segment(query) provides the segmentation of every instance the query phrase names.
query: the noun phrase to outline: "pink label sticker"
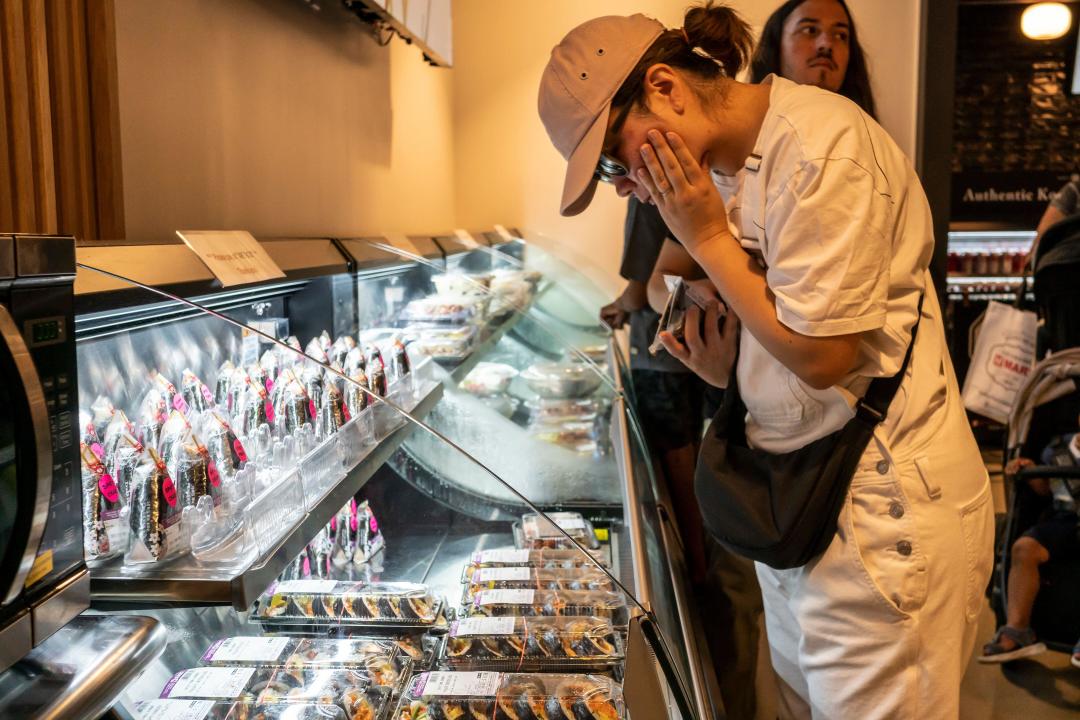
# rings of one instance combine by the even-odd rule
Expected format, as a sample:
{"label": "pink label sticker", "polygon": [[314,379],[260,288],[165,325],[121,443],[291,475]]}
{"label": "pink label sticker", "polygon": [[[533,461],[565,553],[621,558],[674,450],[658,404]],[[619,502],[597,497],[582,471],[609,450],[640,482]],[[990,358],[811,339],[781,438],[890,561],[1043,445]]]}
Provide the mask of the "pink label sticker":
{"label": "pink label sticker", "polygon": [[268,376],[267,376],[264,383],[265,389],[269,393],[273,390],[274,384],[273,380]]}
{"label": "pink label sticker", "polygon": [[374,534],[378,533],[378,524],[375,517],[373,513],[369,515],[369,528],[371,533]]}
{"label": "pink label sticker", "polygon": [[313,421],[316,419],[317,413],[316,407],[313,399],[309,398],[308,409],[310,419]]}
{"label": "pink label sticker", "polygon": [[353,532],[357,532],[359,524],[358,518],[356,514],[354,509],[350,517],[350,527]]}
{"label": "pink label sticker", "polygon": [[238,458],[240,462],[247,462],[247,456],[244,448],[242,444],[239,439],[233,439],[233,449]]}
{"label": "pink label sticker", "polygon": [[269,399],[264,401],[264,408],[268,423],[275,423],[275,415],[274,410],[272,404]]}
{"label": "pink label sticker", "polygon": [[179,393],[173,396],[172,405],[173,408],[185,414],[188,412],[188,408],[187,404],[182,395]]}
{"label": "pink label sticker", "polygon": [[119,494],[118,489],[111,475],[106,473],[101,476],[98,482],[99,490],[109,503],[119,503]]}
{"label": "pink label sticker", "polygon": [[172,477],[166,477],[162,484],[162,492],[166,500],[170,507],[175,507],[177,504],[177,496],[175,486],[171,478]]}
{"label": "pink label sticker", "polygon": [[212,460],[208,462],[208,477],[213,487],[219,487],[221,479],[215,463]]}
{"label": "pink label sticker", "polygon": [[204,399],[208,405],[214,405],[213,397],[209,388],[204,383],[201,387],[201,392]]}
{"label": "pink label sticker", "polygon": [[100,443],[94,442],[96,443],[91,444],[90,448],[92,452],[100,462],[104,457],[104,452],[103,448]]}
{"label": "pink label sticker", "polygon": [[342,408],[345,421],[347,422],[351,420],[351,414],[346,404],[342,404]]}

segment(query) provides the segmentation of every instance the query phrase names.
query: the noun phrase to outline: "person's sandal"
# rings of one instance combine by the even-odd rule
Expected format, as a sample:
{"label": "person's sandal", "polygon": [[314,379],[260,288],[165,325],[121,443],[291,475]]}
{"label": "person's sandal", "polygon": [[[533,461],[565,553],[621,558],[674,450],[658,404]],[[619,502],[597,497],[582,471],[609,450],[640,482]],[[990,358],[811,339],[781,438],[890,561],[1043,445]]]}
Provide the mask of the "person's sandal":
{"label": "person's sandal", "polygon": [[1080,668],[1080,641],[1079,639],[1073,649],[1071,657],[1071,664],[1075,667]]}
{"label": "person's sandal", "polygon": [[[1006,625],[998,629],[992,641],[984,646],[983,653],[977,660],[981,663],[1002,663],[1043,653],[1047,650],[1046,645],[1041,642],[1037,642],[1033,629],[1020,630]],[[1006,647],[1002,642],[1003,638],[1007,638],[1012,643],[1010,647]],[[1078,662],[1074,658],[1074,663]]]}

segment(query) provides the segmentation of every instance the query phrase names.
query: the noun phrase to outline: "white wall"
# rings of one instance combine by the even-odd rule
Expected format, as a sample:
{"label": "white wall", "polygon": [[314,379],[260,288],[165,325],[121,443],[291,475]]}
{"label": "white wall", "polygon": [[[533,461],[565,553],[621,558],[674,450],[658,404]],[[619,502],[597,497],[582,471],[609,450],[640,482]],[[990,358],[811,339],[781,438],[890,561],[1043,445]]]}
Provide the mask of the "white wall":
{"label": "white wall", "polygon": [[333,2],[323,2],[320,14],[293,0],[116,0],[118,69],[127,237],[132,240],[161,240],[181,228],[247,229],[257,234],[361,234],[381,232],[433,232],[454,226],[453,142],[451,109],[452,71],[427,66],[416,49],[396,40],[381,48],[360,23]]}
{"label": "white wall", "polygon": [[[621,283],[617,276],[625,205],[609,187],[601,187],[588,211],[572,219],[557,215],[565,163],[551,145],[536,112],[536,95],[539,79],[552,47],[574,26],[597,15],[644,12],[671,26],[680,26],[688,0],[545,0],[538,2],[491,0],[454,0],[455,63],[453,97],[457,221],[464,226],[483,227],[497,222],[521,226],[533,240],[553,246],[597,282],[614,293]],[[919,0],[849,0],[864,46],[870,56],[873,83],[882,123],[910,156],[915,149]],[[780,1],[738,0],[731,2],[757,29]]]}

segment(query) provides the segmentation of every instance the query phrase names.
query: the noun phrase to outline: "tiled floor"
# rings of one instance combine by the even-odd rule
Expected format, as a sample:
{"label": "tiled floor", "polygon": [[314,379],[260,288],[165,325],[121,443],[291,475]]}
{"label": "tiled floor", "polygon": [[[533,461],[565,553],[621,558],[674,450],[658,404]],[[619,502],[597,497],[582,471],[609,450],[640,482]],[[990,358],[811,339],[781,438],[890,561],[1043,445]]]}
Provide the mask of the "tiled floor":
{"label": "tiled floor", "polygon": [[[1003,665],[983,665],[976,662],[973,656],[961,687],[961,720],[1076,720],[1080,715],[1080,670],[1072,666],[1066,653],[1048,652],[1038,656]],[[980,633],[975,655],[994,632],[994,615],[987,606],[980,621]]]}

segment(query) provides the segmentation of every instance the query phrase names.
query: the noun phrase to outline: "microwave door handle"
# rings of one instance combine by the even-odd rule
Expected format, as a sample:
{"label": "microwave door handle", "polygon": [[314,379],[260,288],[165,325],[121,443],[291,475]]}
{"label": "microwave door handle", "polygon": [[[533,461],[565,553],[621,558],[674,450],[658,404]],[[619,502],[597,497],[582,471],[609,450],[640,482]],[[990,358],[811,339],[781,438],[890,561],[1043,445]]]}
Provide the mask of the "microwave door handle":
{"label": "microwave door handle", "polygon": [[0,336],[12,358],[25,394],[34,441],[33,470],[25,475],[22,467],[16,467],[21,481],[30,476],[37,482],[32,521],[26,547],[10,588],[0,588],[4,594],[0,599],[0,605],[9,603],[21,593],[27,576],[35,560],[47,519],[52,492],[52,442],[50,425],[42,385],[28,348],[14,320],[5,306],[0,303]]}

